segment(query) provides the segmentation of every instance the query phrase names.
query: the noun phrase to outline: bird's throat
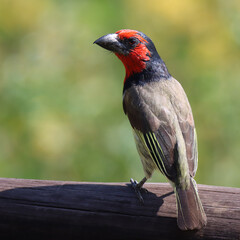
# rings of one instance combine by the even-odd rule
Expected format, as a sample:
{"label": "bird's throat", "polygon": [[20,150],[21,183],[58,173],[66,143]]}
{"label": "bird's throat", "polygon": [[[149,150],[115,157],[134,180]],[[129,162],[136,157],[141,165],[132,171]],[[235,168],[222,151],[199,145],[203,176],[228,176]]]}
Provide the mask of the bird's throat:
{"label": "bird's throat", "polygon": [[126,70],[126,74],[124,82],[126,81],[126,79],[133,75],[133,74],[142,72],[145,68],[146,70],[146,62],[150,60],[150,56],[151,56],[150,52],[144,44],[139,44],[136,48],[127,55],[126,56],[121,54],[116,53],[116,56],[121,60],[124,65]]}
{"label": "bird's throat", "polygon": [[123,62],[126,72],[126,74],[124,82],[126,81],[126,79],[133,75],[133,74],[142,72],[146,67],[146,62],[140,61],[135,61],[137,60],[128,56],[124,56],[122,55],[117,57]]}

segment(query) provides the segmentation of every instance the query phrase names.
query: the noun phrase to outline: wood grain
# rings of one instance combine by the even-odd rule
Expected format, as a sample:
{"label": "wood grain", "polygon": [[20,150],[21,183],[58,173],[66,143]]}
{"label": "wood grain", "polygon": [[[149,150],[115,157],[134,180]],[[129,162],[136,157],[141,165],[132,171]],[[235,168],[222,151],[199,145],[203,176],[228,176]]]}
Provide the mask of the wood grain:
{"label": "wood grain", "polygon": [[178,239],[240,239],[240,189],[225,187],[198,185],[199,193],[201,199],[208,218],[208,222],[207,226],[199,231],[194,231],[182,232],[177,228],[176,219],[176,205],[174,193],[170,185],[166,183],[148,183],[144,185],[148,192],[142,194],[146,203],[142,206],[136,197],[134,192],[128,183],[92,183],[37,180],[11,179],[0,178],[0,239]]}

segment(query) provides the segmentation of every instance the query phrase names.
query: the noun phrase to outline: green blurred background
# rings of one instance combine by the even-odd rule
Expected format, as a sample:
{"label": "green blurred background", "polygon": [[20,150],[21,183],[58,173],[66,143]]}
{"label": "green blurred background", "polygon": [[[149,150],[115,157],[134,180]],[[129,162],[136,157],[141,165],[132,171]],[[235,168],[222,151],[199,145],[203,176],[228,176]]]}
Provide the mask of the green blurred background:
{"label": "green blurred background", "polygon": [[[129,123],[122,110],[122,90],[124,75],[124,67],[114,55],[92,44],[98,37],[125,28],[136,29],[151,37],[172,75],[182,83],[191,103],[198,133],[199,153],[199,165],[196,177],[197,183],[240,187],[240,74],[240,0],[211,0],[164,0],[146,1],[140,0],[110,1],[70,0],[0,0],[0,177],[7,177],[64,180],[87,181],[129,181],[130,176],[140,180],[143,176],[143,170],[134,143]],[[160,174],[155,173],[151,181],[166,181]]]}

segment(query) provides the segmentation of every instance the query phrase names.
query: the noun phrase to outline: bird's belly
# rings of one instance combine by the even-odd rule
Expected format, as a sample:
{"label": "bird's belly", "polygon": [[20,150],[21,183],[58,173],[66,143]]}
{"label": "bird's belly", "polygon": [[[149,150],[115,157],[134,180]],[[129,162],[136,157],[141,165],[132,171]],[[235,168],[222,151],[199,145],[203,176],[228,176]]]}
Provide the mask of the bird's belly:
{"label": "bird's belly", "polygon": [[136,147],[138,152],[143,166],[144,172],[146,177],[149,178],[151,177],[154,170],[158,168],[157,167],[155,163],[152,159],[150,153],[149,155],[149,151],[146,148],[146,147],[139,136],[139,135],[135,132],[139,130],[133,130],[134,140],[135,138]]}

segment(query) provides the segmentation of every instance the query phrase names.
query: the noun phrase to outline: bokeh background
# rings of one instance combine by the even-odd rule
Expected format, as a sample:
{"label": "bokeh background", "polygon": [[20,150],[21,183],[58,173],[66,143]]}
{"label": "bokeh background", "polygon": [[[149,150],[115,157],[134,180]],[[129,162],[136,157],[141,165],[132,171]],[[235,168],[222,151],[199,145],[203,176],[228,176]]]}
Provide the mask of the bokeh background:
{"label": "bokeh background", "polygon": [[[206,0],[147,0],[103,1],[83,0],[0,0],[0,177],[6,177],[86,181],[129,181],[130,176],[140,180],[143,176],[143,170],[134,143],[130,126],[122,110],[122,91],[124,75],[124,67],[114,55],[92,44],[98,37],[125,28],[137,29],[151,37],[171,74],[181,82],[189,98],[193,110],[198,134],[199,152],[199,165],[196,179],[198,183],[216,185],[240,187],[240,22],[240,0]],[[165,181],[161,175],[155,173],[151,181]]]}

